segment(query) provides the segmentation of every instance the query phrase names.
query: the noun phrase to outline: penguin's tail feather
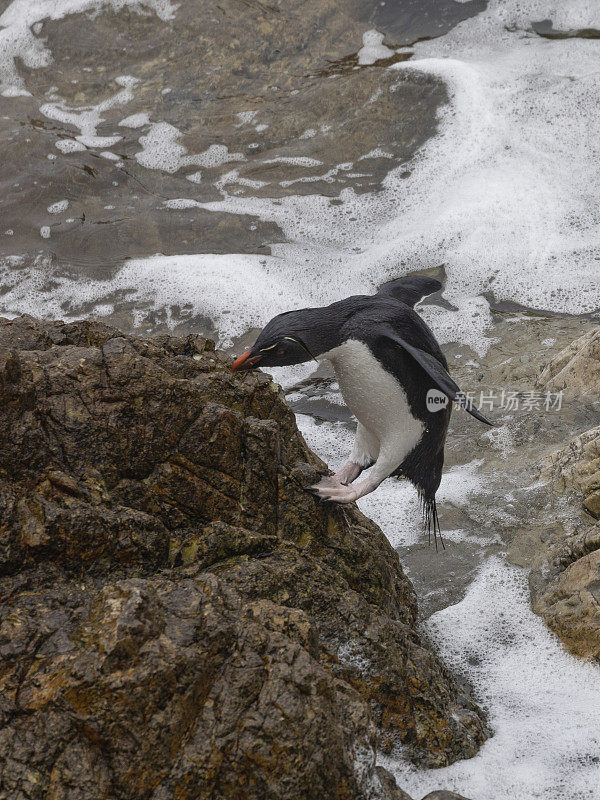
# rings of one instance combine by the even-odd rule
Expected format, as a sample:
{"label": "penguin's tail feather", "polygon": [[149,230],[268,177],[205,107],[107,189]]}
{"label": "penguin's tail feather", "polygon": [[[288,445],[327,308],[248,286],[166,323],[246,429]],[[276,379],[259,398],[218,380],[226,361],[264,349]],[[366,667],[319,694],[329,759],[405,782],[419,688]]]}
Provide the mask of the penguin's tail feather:
{"label": "penguin's tail feather", "polygon": [[421,501],[424,524],[428,532],[428,537],[429,545],[431,545],[431,537],[433,532],[434,541],[436,552],[438,551],[438,538],[443,550],[445,547],[441,533],[441,529],[437,512],[435,496],[428,498],[422,495]]}

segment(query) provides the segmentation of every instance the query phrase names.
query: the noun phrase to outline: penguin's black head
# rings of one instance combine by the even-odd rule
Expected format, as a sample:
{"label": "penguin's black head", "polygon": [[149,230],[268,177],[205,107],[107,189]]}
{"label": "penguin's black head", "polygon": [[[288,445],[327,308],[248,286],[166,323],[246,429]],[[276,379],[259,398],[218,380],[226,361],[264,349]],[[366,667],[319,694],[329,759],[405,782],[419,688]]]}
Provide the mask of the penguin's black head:
{"label": "penguin's black head", "polygon": [[274,318],[267,324],[250,350],[246,351],[235,360],[232,366],[233,371],[251,369],[257,367],[273,367],[295,365],[309,360],[315,357],[304,342],[305,330],[302,335],[294,331],[294,316],[299,312],[287,312]]}

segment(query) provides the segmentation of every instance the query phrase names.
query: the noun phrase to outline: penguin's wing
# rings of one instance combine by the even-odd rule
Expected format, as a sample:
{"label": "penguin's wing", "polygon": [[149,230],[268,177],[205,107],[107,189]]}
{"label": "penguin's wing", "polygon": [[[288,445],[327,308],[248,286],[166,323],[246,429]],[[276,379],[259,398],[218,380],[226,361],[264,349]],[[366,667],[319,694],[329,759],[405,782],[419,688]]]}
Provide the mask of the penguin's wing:
{"label": "penguin's wing", "polygon": [[483,423],[494,427],[494,423],[490,421],[473,406],[472,401],[467,398],[450,376],[442,364],[431,354],[410,344],[396,333],[391,326],[385,325],[378,331],[379,335],[401,347],[414,358],[435,382],[438,387],[447,397]]}
{"label": "penguin's wing", "polygon": [[377,292],[377,296],[390,297],[399,300],[412,308],[418,302],[424,297],[438,291],[442,288],[442,284],[437,280],[423,276],[405,276],[385,283]]}

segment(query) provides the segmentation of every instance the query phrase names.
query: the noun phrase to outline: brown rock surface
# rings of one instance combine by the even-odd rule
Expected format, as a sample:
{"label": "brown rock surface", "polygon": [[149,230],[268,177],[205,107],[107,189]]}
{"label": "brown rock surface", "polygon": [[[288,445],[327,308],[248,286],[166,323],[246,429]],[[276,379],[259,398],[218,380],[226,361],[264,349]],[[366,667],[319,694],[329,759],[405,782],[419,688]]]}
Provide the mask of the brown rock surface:
{"label": "brown rock surface", "polygon": [[541,615],[552,630],[559,636],[570,651],[576,655],[586,658],[600,659],[600,526],[582,524],[553,532],[547,544],[547,558],[541,568],[533,572],[531,580],[534,610]]}
{"label": "brown rock surface", "polygon": [[547,457],[543,463],[540,476],[551,488],[549,507],[555,515],[554,523],[545,531],[542,551],[531,577],[533,608],[561,638],[570,651],[579,656],[600,659],[600,526],[595,520],[600,514],[594,505],[600,496],[600,426],[590,430],[573,439],[568,445]]}
{"label": "brown rock surface", "polygon": [[97,323],[43,323],[26,317],[0,321],[0,750],[0,796],[10,798],[154,798],[389,798],[402,796],[388,773],[375,765],[375,748],[402,745],[408,756],[426,765],[441,765],[475,753],[488,732],[480,712],[416,632],[416,598],[394,552],[379,529],[354,507],[324,506],[304,491],[322,465],[306,446],[277,386],[263,373],[233,377],[210,343],[197,337],[141,339]]}
{"label": "brown rock surface", "polygon": [[541,373],[538,384],[541,387],[550,391],[563,391],[568,395],[600,395],[600,328],[595,327],[571,343],[554,357]]}

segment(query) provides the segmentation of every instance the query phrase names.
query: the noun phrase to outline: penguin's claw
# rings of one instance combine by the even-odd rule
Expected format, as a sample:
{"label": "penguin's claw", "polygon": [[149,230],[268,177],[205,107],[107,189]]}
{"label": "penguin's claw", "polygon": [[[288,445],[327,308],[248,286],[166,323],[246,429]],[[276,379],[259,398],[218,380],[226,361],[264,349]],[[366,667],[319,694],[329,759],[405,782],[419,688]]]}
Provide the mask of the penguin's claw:
{"label": "penguin's claw", "polygon": [[331,476],[325,476],[318,484],[308,487],[307,491],[326,502],[348,503],[353,502],[357,499],[357,492],[354,488],[342,484]]}

